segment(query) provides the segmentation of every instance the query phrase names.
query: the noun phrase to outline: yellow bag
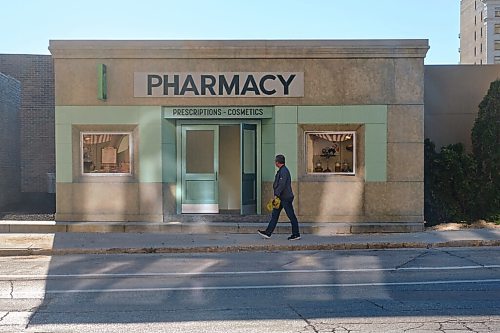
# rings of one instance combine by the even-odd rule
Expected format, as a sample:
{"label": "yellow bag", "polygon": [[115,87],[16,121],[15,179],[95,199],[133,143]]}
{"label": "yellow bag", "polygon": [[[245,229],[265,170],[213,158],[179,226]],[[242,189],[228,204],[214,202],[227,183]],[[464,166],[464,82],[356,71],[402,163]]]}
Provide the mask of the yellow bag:
{"label": "yellow bag", "polygon": [[267,206],[267,210],[271,212],[274,209],[279,209],[279,208],[281,204],[281,200],[277,197],[275,200],[274,198],[268,201],[266,208]]}

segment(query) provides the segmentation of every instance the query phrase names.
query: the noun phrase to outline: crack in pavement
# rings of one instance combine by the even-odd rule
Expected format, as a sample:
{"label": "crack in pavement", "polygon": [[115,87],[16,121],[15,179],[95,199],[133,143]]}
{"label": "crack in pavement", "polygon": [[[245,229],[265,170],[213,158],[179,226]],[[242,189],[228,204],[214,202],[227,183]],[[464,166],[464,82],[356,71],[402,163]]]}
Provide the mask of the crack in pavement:
{"label": "crack in pavement", "polygon": [[[338,325],[339,328],[344,330],[345,331],[344,333],[346,333],[346,332],[349,333],[353,332],[354,330],[349,329],[343,326]],[[332,332],[335,333],[337,332],[337,329],[338,328],[334,328]],[[339,332],[337,333],[340,333],[340,330]]]}
{"label": "crack in pavement", "polygon": [[397,266],[394,267],[397,269],[403,268],[402,267],[407,265],[415,260],[428,254],[431,251],[423,251],[423,252],[414,257],[406,262]]}
{"label": "crack in pavement", "polygon": [[380,305],[373,301],[366,299],[365,300],[365,301],[373,305],[374,305],[379,308],[383,310],[386,310],[383,305]]}
{"label": "crack in pavement", "polygon": [[0,324],[3,320],[3,319],[7,317],[10,313],[10,311],[8,311],[5,315],[0,318]]}
{"label": "crack in pavement", "polygon": [[290,305],[287,306],[303,320],[307,323],[307,326],[304,328],[311,327],[315,333],[319,333],[319,332],[313,324],[306,318],[301,314],[293,307]]}
{"label": "crack in pavement", "polygon": [[485,265],[474,260],[467,257],[461,256],[450,252],[446,250],[440,249],[435,249],[441,252],[445,253],[451,256],[461,259],[469,261],[479,266],[485,267],[483,266]]}
{"label": "crack in pavement", "polygon": [[10,281],[10,298],[13,299],[14,299],[13,295],[14,289],[14,281],[10,280],[9,283]]}
{"label": "crack in pavement", "polygon": [[416,330],[426,325],[424,324],[426,323],[420,323],[420,325],[415,327],[404,329],[403,333],[404,332],[408,332],[414,330]]}

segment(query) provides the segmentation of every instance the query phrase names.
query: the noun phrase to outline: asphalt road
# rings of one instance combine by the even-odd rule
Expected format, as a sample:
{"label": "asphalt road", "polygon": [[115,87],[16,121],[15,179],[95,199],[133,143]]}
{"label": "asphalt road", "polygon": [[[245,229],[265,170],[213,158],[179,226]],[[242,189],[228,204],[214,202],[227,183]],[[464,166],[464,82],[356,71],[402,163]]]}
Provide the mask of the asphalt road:
{"label": "asphalt road", "polygon": [[271,332],[500,332],[500,247],[478,248],[338,251],[215,253],[200,254],[88,255],[60,256],[0,257],[0,331],[11,332]]}

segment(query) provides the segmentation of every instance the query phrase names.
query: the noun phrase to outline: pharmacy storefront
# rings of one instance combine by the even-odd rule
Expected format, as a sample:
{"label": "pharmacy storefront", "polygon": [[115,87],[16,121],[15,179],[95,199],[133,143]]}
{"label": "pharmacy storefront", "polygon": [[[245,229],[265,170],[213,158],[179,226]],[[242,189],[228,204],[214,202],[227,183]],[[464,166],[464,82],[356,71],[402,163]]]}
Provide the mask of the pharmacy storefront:
{"label": "pharmacy storefront", "polygon": [[296,198],[294,204],[300,221],[379,226],[388,231],[420,230],[423,226],[423,60],[428,49],[427,40],[328,41],[50,41],[50,50],[54,59],[56,91],[56,220],[61,221],[228,221],[266,221],[268,214],[264,204],[271,196],[275,170],[273,159],[276,154],[285,154]]}

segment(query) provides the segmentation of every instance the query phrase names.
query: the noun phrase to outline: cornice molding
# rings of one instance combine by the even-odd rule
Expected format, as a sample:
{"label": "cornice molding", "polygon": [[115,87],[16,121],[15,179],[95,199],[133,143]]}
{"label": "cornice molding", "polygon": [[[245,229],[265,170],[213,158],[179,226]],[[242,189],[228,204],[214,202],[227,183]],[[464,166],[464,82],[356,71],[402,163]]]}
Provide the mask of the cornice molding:
{"label": "cornice molding", "polygon": [[320,59],[337,58],[424,58],[429,48],[427,39],[412,39],[410,40],[207,40],[179,41],[167,40],[163,41],[129,40],[50,40],[49,49],[54,58],[79,58],[84,59],[123,58],[127,59],[134,58],[142,59],[151,58],[176,59],[267,59],[301,59],[316,58]]}

